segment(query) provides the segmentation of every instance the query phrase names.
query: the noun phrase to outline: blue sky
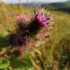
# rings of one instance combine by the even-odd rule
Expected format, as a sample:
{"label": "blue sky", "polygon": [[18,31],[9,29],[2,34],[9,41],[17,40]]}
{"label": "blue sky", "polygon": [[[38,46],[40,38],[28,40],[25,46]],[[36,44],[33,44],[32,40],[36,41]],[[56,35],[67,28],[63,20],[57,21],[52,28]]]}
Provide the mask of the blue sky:
{"label": "blue sky", "polygon": [[[35,0],[35,2],[48,2],[46,3],[51,2],[63,2],[68,0]],[[20,1],[18,0],[1,0],[8,3],[18,3]],[[25,2],[24,3],[28,1],[26,0],[21,0],[21,2]],[[33,0],[29,0],[29,2],[33,2]]]}

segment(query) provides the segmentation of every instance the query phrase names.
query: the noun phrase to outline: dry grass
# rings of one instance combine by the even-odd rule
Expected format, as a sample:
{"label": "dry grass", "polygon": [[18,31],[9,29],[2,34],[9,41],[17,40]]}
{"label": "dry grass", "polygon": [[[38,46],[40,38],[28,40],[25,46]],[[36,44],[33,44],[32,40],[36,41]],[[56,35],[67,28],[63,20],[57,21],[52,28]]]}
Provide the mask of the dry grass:
{"label": "dry grass", "polygon": [[[55,57],[58,53],[58,55],[61,57],[63,56],[62,54],[66,51],[68,50],[63,51],[61,50],[65,49],[61,47],[64,45],[66,46],[64,47],[68,46],[68,49],[70,48],[70,44],[69,45],[65,43],[63,43],[63,45],[61,44],[63,41],[67,42],[66,38],[67,40],[67,36],[69,40],[70,36],[70,14],[65,13],[61,12],[51,11],[50,12],[52,15],[55,23],[54,24],[54,29],[49,38],[47,39],[46,40],[45,44],[42,45],[37,49],[34,50],[36,51],[30,52],[30,57],[34,66],[34,70],[63,70],[68,70],[68,69],[70,65],[68,64],[69,62],[68,60],[66,65],[64,65],[63,69],[61,67],[61,63],[60,63],[61,61],[59,60],[66,60],[63,58],[58,58],[58,56],[56,60]],[[22,7],[22,9],[19,8],[21,7],[16,6],[12,5],[14,6],[9,6],[6,4],[2,4],[0,8],[0,36],[3,37],[1,36],[6,36],[9,32],[10,31],[14,30],[15,28],[15,21],[16,23],[15,19],[16,21],[15,17],[18,15],[24,14],[31,15],[33,14],[33,9],[29,8]],[[70,54],[70,52],[68,52],[68,53],[64,55],[68,57],[69,58],[70,58],[70,55],[68,55],[68,56],[66,55],[68,54]],[[1,45],[0,45],[1,47],[3,46]],[[56,54],[54,54],[55,52]],[[70,40],[69,42],[70,43]]]}

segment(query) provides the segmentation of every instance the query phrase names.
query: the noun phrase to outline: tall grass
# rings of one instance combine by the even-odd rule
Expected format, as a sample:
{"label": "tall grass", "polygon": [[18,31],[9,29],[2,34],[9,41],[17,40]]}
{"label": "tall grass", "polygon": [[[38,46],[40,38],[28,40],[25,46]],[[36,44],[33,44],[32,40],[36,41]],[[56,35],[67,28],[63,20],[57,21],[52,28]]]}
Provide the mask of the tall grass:
{"label": "tall grass", "polygon": [[[29,56],[33,64],[34,69],[33,67],[32,70],[66,70],[70,69],[69,65],[70,61],[69,62],[70,58],[69,60],[70,56],[70,44],[68,46],[68,43],[65,43],[68,41],[70,43],[70,14],[65,13],[61,12],[50,11],[50,12],[54,18],[53,18],[55,23],[54,24],[54,29],[52,32],[50,29],[50,34],[49,39],[48,37],[45,41],[45,44],[42,45],[33,51],[31,51],[29,52]],[[26,14],[30,16],[33,15],[33,10],[32,8],[24,7],[23,8],[20,4],[20,7],[16,5],[9,5],[2,3],[0,9],[0,36],[5,36],[10,32],[8,31],[13,31],[15,28],[16,24],[16,20],[15,18],[17,15]],[[63,56],[67,57],[67,59],[63,58]],[[66,62],[66,64],[64,64],[65,60]],[[15,70],[17,69],[13,69],[11,70]],[[65,51],[62,50],[66,49],[65,50]],[[67,49],[68,47],[68,51]],[[67,51],[69,52],[66,52]],[[63,67],[62,65],[63,64]]]}

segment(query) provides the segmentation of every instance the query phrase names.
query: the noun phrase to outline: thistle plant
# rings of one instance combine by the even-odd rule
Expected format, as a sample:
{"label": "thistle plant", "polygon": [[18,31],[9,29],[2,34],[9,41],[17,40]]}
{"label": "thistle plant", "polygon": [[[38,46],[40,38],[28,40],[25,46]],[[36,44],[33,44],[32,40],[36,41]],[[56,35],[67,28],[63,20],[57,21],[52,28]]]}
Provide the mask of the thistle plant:
{"label": "thistle plant", "polygon": [[[22,55],[23,53],[23,52],[31,48],[29,48],[29,43],[30,45],[31,43],[32,45],[30,46],[35,46],[36,48],[36,45],[35,45],[37,41],[34,39],[36,39],[38,35],[42,37],[39,37],[38,41],[40,41],[42,39],[44,41],[48,28],[47,26],[50,24],[50,20],[51,20],[49,15],[45,14],[43,10],[40,10],[33,15],[35,16],[31,16],[31,17],[23,15],[24,16],[20,15],[22,16],[18,16],[16,17],[17,23],[17,27],[15,31],[15,32],[12,33],[8,35],[8,39],[10,43],[10,45],[15,47],[18,46],[17,48],[18,48],[20,49],[17,49],[21,51],[22,49]],[[32,43],[32,40],[34,42],[33,45]],[[26,48],[24,51],[24,46]]]}

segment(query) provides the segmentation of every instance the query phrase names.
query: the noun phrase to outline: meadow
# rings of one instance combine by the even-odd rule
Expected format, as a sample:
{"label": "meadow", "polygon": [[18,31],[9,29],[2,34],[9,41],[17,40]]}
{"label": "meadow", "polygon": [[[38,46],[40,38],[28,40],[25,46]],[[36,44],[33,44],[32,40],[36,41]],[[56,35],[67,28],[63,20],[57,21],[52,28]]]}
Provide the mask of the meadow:
{"label": "meadow", "polygon": [[[49,9],[49,12],[52,16],[54,24],[53,26],[54,28],[49,38],[45,40],[45,44],[44,44],[30,52],[27,52],[22,60],[18,60],[11,58],[7,57],[7,58],[10,62],[10,64],[7,69],[2,69],[5,70],[70,70],[70,15],[69,13],[65,13],[60,11],[50,11]],[[12,5],[0,4],[0,52],[1,50],[5,50],[5,49],[7,46],[7,41],[6,36],[7,36],[9,32],[14,31],[16,26],[16,18],[14,18],[18,15],[20,15],[25,14],[30,16],[33,15],[34,11],[34,9],[33,8],[25,7],[18,6]],[[3,57],[5,56],[0,56]],[[1,65],[0,68],[2,67]]]}

